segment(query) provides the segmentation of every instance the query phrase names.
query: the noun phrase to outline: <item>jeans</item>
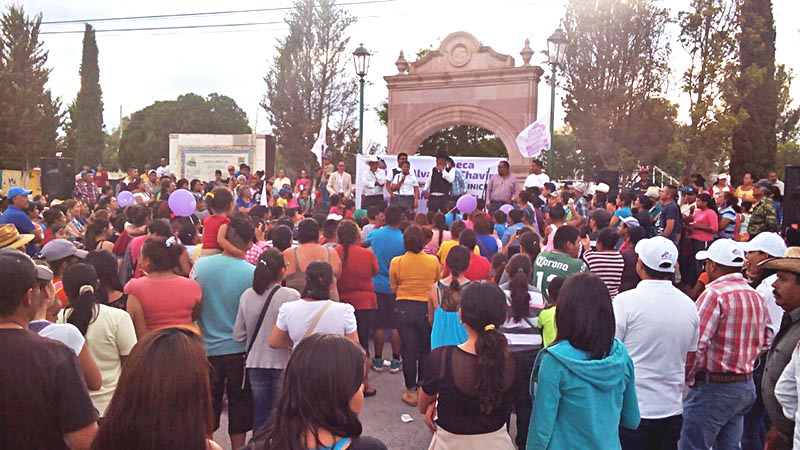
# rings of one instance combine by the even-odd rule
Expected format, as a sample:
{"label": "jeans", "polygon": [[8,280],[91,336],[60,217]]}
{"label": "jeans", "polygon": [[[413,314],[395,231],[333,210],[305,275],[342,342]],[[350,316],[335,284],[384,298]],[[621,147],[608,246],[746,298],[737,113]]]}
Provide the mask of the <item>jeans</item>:
{"label": "jeans", "polygon": [[[513,404],[516,415],[516,427],[517,433],[515,438],[516,448],[523,449],[526,447],[529,424],[531,418],[533,402],[530,393],[530,382],[532,370],[538,350],[525,350],[511,353],[515,357],[516,367],[516,374],[514,384],[512,388],[514,393]],[[507,420],[507,429],[510,425],[510,416]]]}
{"label": "jeans", "polygon": [[755,388],[753,380],[743,382],[724,384],[715,384],[698,381],[685,397],[683,416],[684,420],[679,443],[679,450],[709,450],[713,445],[714,450],[739,450],[743,429],[743,421],[744,415],[751,407],[755,400]]}
{"label": "jeans", "polygon": [[404,300],[400,299],[396,303],[397,326],[401,342],[401,354],[403,361],[403,372],[405,385],[408,390],[416,389],[424,376],[424,363],[430,352],[430,339],[431,329],[427,315],[427,301]]}
{"label": "jeans", "polygon": [[327,182],[323,183],[320,183],[318,189],[321,191],[322,195],[322,208],[327,214],[327,212],[329,205],[329,200],[330,194],[327,189]]}
{"label": "jeans", "polygon": [[674,450],[677,448],[683,422],[681,414],[680,415],[657,419],[641,419],[638,429],[633,430],[622,427],[619,428],[620,443],[623,450]]}
{"label": "jeans", "polygon": [[247,374],[250,384],[253,400],[253,432],[257,431],[267,425],[267,421],[272,411],[276,405],[282,385],[282,381],[283,369],[246,368]]}

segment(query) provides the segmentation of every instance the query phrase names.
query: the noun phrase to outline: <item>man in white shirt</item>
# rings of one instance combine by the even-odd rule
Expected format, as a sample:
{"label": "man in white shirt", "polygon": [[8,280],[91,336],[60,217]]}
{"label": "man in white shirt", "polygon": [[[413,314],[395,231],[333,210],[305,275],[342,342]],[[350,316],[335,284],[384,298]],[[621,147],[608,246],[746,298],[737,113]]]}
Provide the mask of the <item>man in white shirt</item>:
{"label": "man in white shirt", "polygon": [[275,180],[273,186],[279,190],[287,185],[291,189],[292,185],[291,184],[291,179],[287,177],[285,172],[282,168],[278,173],[278,177]]}
{"label": "man in white shirt", "polygon": [[642,280],[635,289],[618,294],[613,302],[616,324],[616,337],[624,343],[634,363],[636,389],[642,422],[637,430],[620,429],[620,441],[623,450],[677,448],[682,425],[682,405],[687,353],[696,351],[699,334],[699,317],[696,306],[689,297],[672,285],[671,279],[678,256],[678,249],[670,240],[660,236],[640,241],[635,248],[638,258],[636,270]]}
{"label": "man in white shirt", "polygon": [[402,166],[403,162],[408,161],[408,153],[402,152],[397,155],[396,162],[397,163],[396,167],[392,169],[390,174],[387,174],[387,179],[389,182],[385,186],[390,195],[390,205],[396,205],[396,193],[391,190],[391,185],[396,175],[402,172]]}
{"label": "man in white shirt", "polygon": [[396,199],[397,206],[403,211],[414,210],[418,207],[419,189],[419,183],[415,176],[410,170],[410,162],[406,160],[401,164],[401,172],[396,175],[392,181],[390,189],[397,194]]}
{"label": "man in white shirt", "polygon": [[371,155],[368,160],[369,170],[362,176],[362,196],[361,209],[367,209],[371,206],[380,206],[384,199],[383,197],[384,187],[386,180],[386,174],[384,170],[379,168],[379,160],[377,156]]}
{"label": "man in white shirt", "polygon": [[345,171],[346,166],[344,161],[339,161],[337,165],[337,171],[330,174],[327,186],[327,189],[330,195],[339,195],[341,200],[348,199],[351,197],[352,183],[351,175]]}
{"label": "man in white shirt", "polygon": [[779,180],[777,172],[774,170],[770,170],[767,175],[767,178],[772,185],[778,187],[778,188],[782,197],[784,194],[784,190],[785,186],[783,181]]}
{"label": "man in white shirt", "polygon": [[170,169],[168,165],[168,161],[167,158],[161,158],[160,161],[160,166],[154,170],[156,170],[156,173],[159,180],[163,177],[165,176],[169,176],[170,172]]}
{"label": "man in white shirt", "polygon": [[543,184],[550,181],[549,176],[542,171],[543,167],[541,160],[535,159],[531,163],[531,168],[530,173],[527,177],[524,184],[525,189],[532,187],[539,187],[540,189],[545,185]]}

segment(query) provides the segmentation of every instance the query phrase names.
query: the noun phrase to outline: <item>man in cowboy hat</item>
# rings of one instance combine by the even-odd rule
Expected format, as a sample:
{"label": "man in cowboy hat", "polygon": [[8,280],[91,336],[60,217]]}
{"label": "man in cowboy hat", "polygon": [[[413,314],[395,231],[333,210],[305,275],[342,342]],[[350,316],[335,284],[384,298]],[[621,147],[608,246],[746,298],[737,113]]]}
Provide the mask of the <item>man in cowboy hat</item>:
{"label": "man in cowboy hat", "polygon": [[361,209],[366,209],[372,206],[378,207],[384,200],[383,194],[386,181],[386,172],[382,169],[378,167],[380,160],[376,155],[370,155],[367,161],[369,169],[362,177],[362,196]]}
{"label": "man in cowboy hat", "polygon": [[25,252],[32,256],[36,254],[36,247],[34,243],[41,242],[42,238],[42,233],[35,226],[26,212],[29,202],[28,197],[32,192],[21,187],[15,186],[8,190],[9,207],[0,217],[0,224],[11,224],[15,226],[19,234],[31,234],[35,237],[28,243]]}
{"label": "man in cowboy hat", "polygon": [[775,301],[784,311],[779,329],[766,356],[766,364],[761,386],[764,405],[772,424],[766,439],[770,449],[780,450],[792,448],[795,422],[784,417],[783,410],[776,397],[776,385],[782,373],[790,361],[793,351],[800,340],[800,247],[789,247],[783,257],[771,257],[757,264],[762,270],[777,270],[777,278],[772,284]]}
{"label": "man in cowboy hat", "polygon": [[11,224],[0,225],[0,248],[10,248],[24,251],[24,246],[34,239],[34,234],[20,234],[15,226]]}

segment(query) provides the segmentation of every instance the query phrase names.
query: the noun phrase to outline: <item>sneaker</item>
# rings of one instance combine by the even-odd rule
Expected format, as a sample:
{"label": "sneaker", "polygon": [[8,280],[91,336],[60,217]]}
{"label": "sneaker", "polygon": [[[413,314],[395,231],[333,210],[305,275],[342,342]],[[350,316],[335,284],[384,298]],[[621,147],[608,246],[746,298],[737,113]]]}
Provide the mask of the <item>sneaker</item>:
{"label": "sneaker", "polygon": [[376,358],[372,359],[372,369],[376,372],[382,372],[383,370],[383,363],[384,363],[383,359],[379,358]]}
{"label": "sneaker", "polygon": [[406,390],[402,395],[401,400],[409,406],[416,407],[418,403],[418,391],[415,389],[411,390]]}
{"label": "sneaker", "polygon": [[399,373],[402,369],[402,360],[392,359],[390,363],[390,367],[389,372],[393,374]]}

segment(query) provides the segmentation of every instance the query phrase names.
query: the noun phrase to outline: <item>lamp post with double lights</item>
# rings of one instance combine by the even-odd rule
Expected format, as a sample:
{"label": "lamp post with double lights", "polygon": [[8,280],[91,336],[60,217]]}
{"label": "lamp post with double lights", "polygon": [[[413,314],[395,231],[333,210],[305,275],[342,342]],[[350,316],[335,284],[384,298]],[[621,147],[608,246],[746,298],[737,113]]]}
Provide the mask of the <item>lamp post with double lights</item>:
{"label": "lamp post with double lights", "polygon": [[547,172],[550,177],[554,177],[553,172],[554,151],[553,147],[554,135],[554,123],[556,90],[556,74],[558,67],[563,64],[568,44],[568,40],[566,35],[562,29],[558,28],[547,40],[548,52],[548,62],[551,67],[551,98],[550,121],[550,145],[547,156]]}
{"label": "lamp post with double lights", "polygon": [[359,78],[360,89],[359,124],[359,153],[363,155],[364,147],[363,140],[364,118],[364,93],[365,79],[368,72],[371,53],[361,44],[353,53],[354,62],[356,74]]}

